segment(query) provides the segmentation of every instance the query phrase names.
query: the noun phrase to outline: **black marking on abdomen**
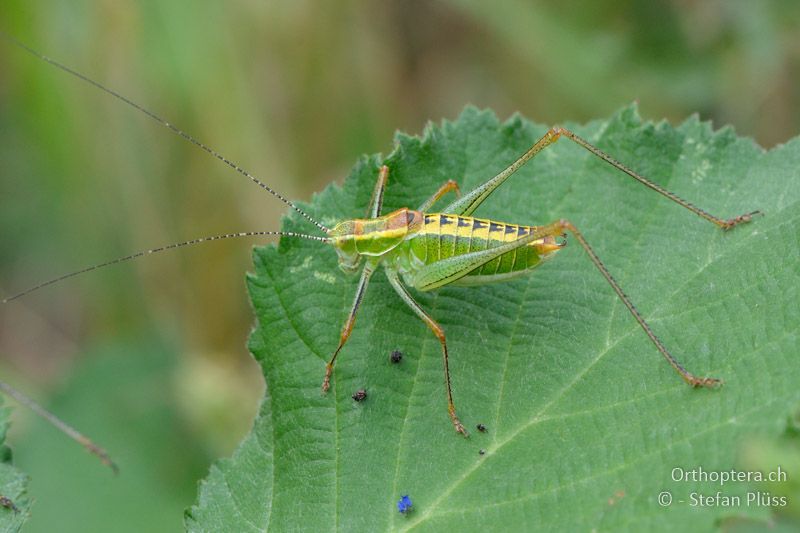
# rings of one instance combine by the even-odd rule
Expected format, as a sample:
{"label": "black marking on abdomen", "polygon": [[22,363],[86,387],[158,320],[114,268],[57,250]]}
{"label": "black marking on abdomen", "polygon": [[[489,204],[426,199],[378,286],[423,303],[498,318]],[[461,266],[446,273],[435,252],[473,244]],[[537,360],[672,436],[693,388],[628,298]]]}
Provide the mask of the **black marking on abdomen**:
{"label": "black marking on abdomen", "polygon": [[468,219],[466,219],[463,217],[457,217],[458,223],[458,227],[465,227],[470,225]]}
{"label": "black marking on abdomen", "polygon": [[479,220],[475,219],[473,219],[473,230],[480,229],[481,229],[487,226],[485,224]]}
{"label": "black marking on abdomen", "polygon": [[510,225],[506,225],[505,232],[507,234],[512,233],[517,231],[517,226],[512,225],[508,224]]}
{"label": "black marking on abdomen", "polygon": [[426,224],[426,225],[434,222],[433,217],[429,215],[425,215],[424,220],[424,224]]}
{"label": "black marking on abdomen", "polygon": [[440,221],[441,225],[443,225],[452,224],[453,222],[448,215],[442,214],[440,216]]}
{"label": "black marking on abdomen", "polygon": [[502,230],[500,229],[505,225],[492,222],[490,222],[489,228],[489,232],[498,231]]}
{"label": "black marking on abdomen", "polygon": [[520,237],[524,236],[528,234],[528,230],[524,227],[523,226],[519,226],[517,233],[517,236]]}

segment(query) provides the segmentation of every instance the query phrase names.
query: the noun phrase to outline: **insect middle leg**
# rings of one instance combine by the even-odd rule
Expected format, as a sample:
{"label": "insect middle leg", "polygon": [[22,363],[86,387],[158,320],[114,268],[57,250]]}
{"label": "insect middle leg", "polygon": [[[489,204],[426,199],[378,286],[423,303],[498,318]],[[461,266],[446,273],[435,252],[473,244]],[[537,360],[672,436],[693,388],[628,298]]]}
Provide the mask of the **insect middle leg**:
{"label": "insect middle leg", "polygon": [[458,184],[453,180],[448,180],[429,198],[416,210],[424,213],[430,209],[434,203],[440,199],[445,194],[451,191],[455,191],[457,196],[460,197],[461,193]]}
{"label": "insect middle leg", "polygon": [[386,274],[392,286],[405,303],[424,321],[437,337],[440,342],[442,348],[446,390],[448,405],[448,412],[454,427],[458,433],[460,433],[466,437],[468,433],[456,414],[455,406],[453,401],[448,360],[448,352],[444,330],[434,319],[430,317],[412,297],[405,288],[401,282],[396,272],[389,268],[385,268]]}

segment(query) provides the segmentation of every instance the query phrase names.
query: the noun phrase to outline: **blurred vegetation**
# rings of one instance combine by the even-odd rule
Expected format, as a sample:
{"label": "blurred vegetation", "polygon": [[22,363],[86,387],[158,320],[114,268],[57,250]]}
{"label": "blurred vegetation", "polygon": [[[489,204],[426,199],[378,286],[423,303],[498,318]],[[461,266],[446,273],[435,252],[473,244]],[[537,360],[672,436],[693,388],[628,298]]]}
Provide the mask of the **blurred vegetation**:
{"label": "blurred vegetation", "polygon": [[[540,122],[582,121],[605,116],[636,99],[645,118],[677,121],[695,112],[719,126],[730,123],[768,148],[797,134],[800,117],[800,4],[792,1],[646,1],[546,2],[449,0],[237,2],[78,0],[72,2],[5,0],[0,7],[0,27],[28,44],[136,100],[205,141],[292,198],[304,199],[334,180],[341,180],[360,153],[390,152],[393,131],[420,132],[427,121],[455,117],[467,102],[493,109],[502,117],[517,111]],[[186,463],[169,470],[153,456],[121,465],[125,476],[142,480],[135,493],[164,496],[159,505],[172,504],[172,525],[179,524],[181,510],[193,501],[193,485],[212,457],[229,453],[251,422],[264,383],[244,344],[253,319],[244,290],[244,272],[250,268],[249,243],[231,241],[158,256],[77,279],[0,308],[0,369],[4,378],[31,392],[121,456],[172,446]],[[66,271],[152,246],[220,232],[277,228],[284,206],[211,158],[125,106],[7,44],[0,41],[0,291],[5,295]],[[119,482],[92,462],[64,476],[60,465],[84,452],[19,411],[11,440],[17,464],[34,475],[35,499],[32,526],[52,531],[47,509],[70,507],[108,517],[129,503],[130,492],[95,505],[94,489],[105,495]],[[151,408],[119,425],[123,437],[87,425],[98,410],[118,411],[108,394],[133,388]],[[131,359],[120,366],[95,362],[106,357]],[[46,454],[33,453],[43,438],[54,447]],[[87,371],[93,376],[88,386],[75,385]],[[172,364],[148,363],[155,352]],[[135,522],[113,524],[135,529]],[[104,479],[89,482],[79,474]]]}

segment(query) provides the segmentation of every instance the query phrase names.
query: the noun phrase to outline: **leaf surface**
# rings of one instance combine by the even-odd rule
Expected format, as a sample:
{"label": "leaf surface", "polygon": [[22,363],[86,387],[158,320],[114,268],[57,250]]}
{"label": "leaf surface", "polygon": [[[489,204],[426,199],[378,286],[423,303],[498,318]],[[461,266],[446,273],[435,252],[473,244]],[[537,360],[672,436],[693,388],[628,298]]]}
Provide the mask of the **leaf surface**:
{"label": "leaf surface", "polygon": [[[319,393],[326,360],[331,356],[358,281],[339,272],[334,252],[312,241],[288,241],[255,250],[255,273],[247,277],[257,323],[249,344],[265,375],[268,390],[254,428],[233,457],[218,462],[200,488],[198,504],[186,513],[190,530],[284,531],[479,530],[662,530],[680,527],[707,531],[729,516],[765,517],[769,509],[693,507],[684,502],[692,491],[717,491],[715,484],[671,480],[673,469],[729,470],[736,467],[739,446],[747,436],[777,436],[800,399],[799,327],[800,139],[766,152],[727,128],[718,131],[692,117],[677,127],[642,122],[632,107],[607,120],[569,127],[616,158],[688,200],[723,218],[760,208],[767,215],[730,232],[721,231],[633,181],[565,139],[530,161],[479,208],[475,215],[513,223],[540,224],[566,217],[577,225],[663,341],[691,372],[724,378],[725,386],[717,390],[692,390],[667,365],[575,241],[531,275],[515,281],[473,288],[446,287],[431,293],[412,293],[447,331],[455,402],[471,438],[457,437],[447,416],[439,342],[399,299],[379,271],[372,280],[350,341],[339,356],[330,393]],[[417,206],[447,179],[456,179],[465,192],[498,173],[547,130],[516,116],[502,123],[491,113],[467,108],[456,121],[428,127],[421,139],[398,134],[397,147],[385,161],[392,168],[383,210]],[[342,187],[332,185],[313,199],[308,211],[329,227],[339,220],[364,216],[381,158],[373,155],[359,161]],[[312,231],[308,224],[293,215],[284,222],[284,230]],[[395,503],[407,493],[414,511],[401,516]],[[677,502],[668,507],[658,506],[657,495],[670,490]],[[724,486],[726,494],[745,494],[746,483]],[[365,402],[355,403],[350,396],[361,387],[369,393]],[[405,354],[400,364],[390,364],[389,353],[397,348]],[[485,434],[473,430],[478,422],[488,426]]]}
{"label": "leaf surface", "polygon": [[6,503],[0,506],[0,532],[15,532],[20,530],[28,518],[31,506],[31,502],[28,496],[28,477],[12,465],[11,450],[5,445],[6,437],[10,423],[10,408],[0,405],[0,496],[6,498]]}

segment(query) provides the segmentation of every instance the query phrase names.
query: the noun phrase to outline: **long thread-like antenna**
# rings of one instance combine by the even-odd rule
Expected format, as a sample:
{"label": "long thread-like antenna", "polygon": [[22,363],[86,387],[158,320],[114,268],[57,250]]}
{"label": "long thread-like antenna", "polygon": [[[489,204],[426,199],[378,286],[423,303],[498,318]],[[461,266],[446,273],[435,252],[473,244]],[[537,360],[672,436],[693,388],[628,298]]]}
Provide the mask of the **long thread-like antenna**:
{"label": "long thread-like antenna", "polygon": [[[328,243],[332,240],[328,238],[291,232],[271,231],[253,231],[224,234],[199,238],[150,249],[94,265],[53,278],[0,301],[0,303],[5,304],[36,291],[42,288],[88,272],[148,255],[201,243],[226,239],[260,236],[275,235],[303,238]],[[77,442],[111,468],[115,474],[120,470],[106,451],[80,432],[43,407],[25,394],[4,382],[0,380],[0,390],[13,398],[36,413],[59,430]]]}
{"label": "long thread-like antenna", "polygon": [[80,444],[91,453],[96,456],[106,465],[110,467],[115,474],[119,473],[118,467],[103,448],[95,444],[87,437],[63,421],[31,398],[4,382],[0,380],[0,390],[13,398],[21,404],[27,407],[74,440]]}
{"label": "long thread-like antenna", "polygon": [[237,164],[210,147],[134,101],[80,73],[41,53],[13,37],[0,30],[0,35],[8,41],[38,58],[71,75],[95,87],[141,112],[150,118],[224,163],[239,173],[243,175],[293,209],[325,233],[330,233],[329,229],[315,220],[292,202],[280,194]]}
{"label": "long thread-like antenna", "polygon": [[144,256],[197,244],[226,239],[275,235],[309,239],[326,243],[330,242],[329,238],[292,232],[272,231],[252,231],[245,232],[230,233],[198,238],[186,241],[149,249],[70,272],[45,281],[4,299],[0,303],[5,304],[43,288],[73,277],[102,268],[136,259]]}
{"label": "long thread-like antenna", "polygon": [[[40,53],[13,37],[0,30],[0,36],[36,57],[81,80],[95,87],[139,111],[232,168],[289,206],[325,233],[330,233],[329,229],[317,221],[290,201],[241,167],[221,154],[182,130],[137,103],[78,72]],[[328,243],[332,240],[328,238],[292,232],[270,231],[251,231],[224,234],[199,238],[150,249],[94,265],[53,278],[0,301],[1,304],[6,304],[45,287],[88,272],[148,255],[201,243],[226,239],[260,236],[275,235],[303,238]],[[23,393],[0,380],[0,390],[39,415],[55,427],[80,444],[118,474],[118,468],[104,449]]]}

